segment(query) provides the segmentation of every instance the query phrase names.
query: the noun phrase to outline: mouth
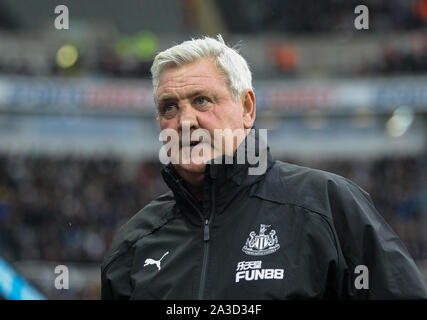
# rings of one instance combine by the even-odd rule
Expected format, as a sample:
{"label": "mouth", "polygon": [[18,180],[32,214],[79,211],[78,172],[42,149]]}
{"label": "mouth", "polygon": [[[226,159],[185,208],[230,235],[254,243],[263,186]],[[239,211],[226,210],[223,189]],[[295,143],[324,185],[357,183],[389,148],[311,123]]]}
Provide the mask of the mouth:
{"label": "mouth", "polygon": [[191,148],[199,144],[200,143],[202,142],[200,141],[190,141],[189,145],[188,143],[183,144],[185,143],[183,143],[181,144],[183,148],[185,147],[189,147]]}

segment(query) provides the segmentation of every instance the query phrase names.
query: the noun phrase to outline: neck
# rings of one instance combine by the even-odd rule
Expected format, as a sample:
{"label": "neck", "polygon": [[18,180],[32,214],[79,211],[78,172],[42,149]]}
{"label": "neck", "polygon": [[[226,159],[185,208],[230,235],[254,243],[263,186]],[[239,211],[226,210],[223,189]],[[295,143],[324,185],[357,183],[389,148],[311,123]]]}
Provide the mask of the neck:
{"label": "neck", "polygon": [[192,185],[188,183],[186,183],[189,190],[196,199],[200,201],[203,199],[203,185],[199,186]]}
{"label": "neck", "polygon": [[174,166],[176,171],[182,179],[184,182],[187,188],[195,198],[199,201],[203,199],[203,189],[204,185],[205,171],[204,173],[205,167],[204,169],[197,172],[193,172],[189,170],[184,166]]}

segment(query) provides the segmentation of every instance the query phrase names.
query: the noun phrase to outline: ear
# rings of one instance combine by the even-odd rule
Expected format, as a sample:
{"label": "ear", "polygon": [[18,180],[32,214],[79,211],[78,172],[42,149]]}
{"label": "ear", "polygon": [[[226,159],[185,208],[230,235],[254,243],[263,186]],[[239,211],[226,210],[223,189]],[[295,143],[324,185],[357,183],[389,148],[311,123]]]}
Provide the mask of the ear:
{"label": "ear", "polygon": [[244,128],[247,129],[251,129],[254,123],[256,116],[256,104],[255,95],[252,89],[245,89],[242,94],[241,96],[242,104],[242,112]]}

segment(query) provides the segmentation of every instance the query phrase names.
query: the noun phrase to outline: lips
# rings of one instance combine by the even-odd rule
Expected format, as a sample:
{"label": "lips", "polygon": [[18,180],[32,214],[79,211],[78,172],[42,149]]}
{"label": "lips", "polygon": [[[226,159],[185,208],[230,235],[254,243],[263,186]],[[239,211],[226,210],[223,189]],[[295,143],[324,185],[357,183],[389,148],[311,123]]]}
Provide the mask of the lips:
{"label": "lips", "polygon": [[202,141],[200,140],[193,140],[188,143],[190,144],[186,143],[185,144],[182,140],[181,143],[182,147],[193,147],[197,145]]}

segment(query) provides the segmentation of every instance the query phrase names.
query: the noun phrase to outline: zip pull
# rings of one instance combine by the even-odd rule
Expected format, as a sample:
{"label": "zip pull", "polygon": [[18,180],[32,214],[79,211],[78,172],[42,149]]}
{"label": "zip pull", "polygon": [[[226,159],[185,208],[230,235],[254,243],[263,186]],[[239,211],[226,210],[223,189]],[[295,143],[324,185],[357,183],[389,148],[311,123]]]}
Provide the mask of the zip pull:
{"label": "zip pull", "polygon": [[208,241],[210,239],[209,226],[209,220],[207,219],[205,220],[204,231],[204,241]]}

